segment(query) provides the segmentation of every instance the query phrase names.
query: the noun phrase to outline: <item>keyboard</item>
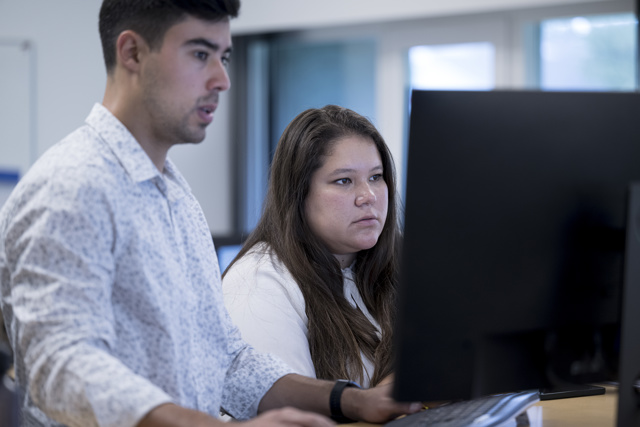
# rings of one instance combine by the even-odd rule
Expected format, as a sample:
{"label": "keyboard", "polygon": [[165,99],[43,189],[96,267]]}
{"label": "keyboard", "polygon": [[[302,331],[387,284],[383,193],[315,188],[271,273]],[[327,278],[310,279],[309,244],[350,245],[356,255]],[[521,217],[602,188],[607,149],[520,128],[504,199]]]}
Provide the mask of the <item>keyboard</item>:
{"label": "keyboard", "polygon": [[532,405],[539,401],[539,391],[522,392],[488,396],[469,400],[450,403],[403,417],[389,422],[384,426],[393,427],[425,426],[434,427],[462,427],[466,426],[477,427],[499,426],[514,419]]}

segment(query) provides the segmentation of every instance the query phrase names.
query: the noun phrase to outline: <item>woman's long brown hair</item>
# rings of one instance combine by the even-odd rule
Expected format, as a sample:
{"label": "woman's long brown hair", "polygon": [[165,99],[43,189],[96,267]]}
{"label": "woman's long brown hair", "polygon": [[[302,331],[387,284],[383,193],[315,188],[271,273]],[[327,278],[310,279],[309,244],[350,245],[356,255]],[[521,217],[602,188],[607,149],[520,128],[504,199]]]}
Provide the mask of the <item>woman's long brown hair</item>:
{"label": "woman's long brown hair", "polygon": [[[296,280],[305,298],[310,351],[318,379],[348,379],[363,382],[362,353],[374,362],[375,369],[369,385],[374,386],[392,372],[392,353],[391,338],[395,312],[398,252],[400,236],[397,213],[395,168],[391,154],[382,137],[368,119],[348,109],[332,105],[317,109],[310,109],[301,113],[290,123],[281,136],[272,162],[269,186],[261,219],[228,269],[259,242],[266,242]],[[305,217],[305,204],[313,173],[319,169],[337,141],[348,136],[362,136],[371,138],[379,152],[383,166],[383,176],[388,188],[388,211],[385,225],[375,246],[357,253],[354,269],[355,283],[368,310],[380,325],[381,337],[361,311],[351,306],[344,296],[342,271],[337,260],[311,231]]]}

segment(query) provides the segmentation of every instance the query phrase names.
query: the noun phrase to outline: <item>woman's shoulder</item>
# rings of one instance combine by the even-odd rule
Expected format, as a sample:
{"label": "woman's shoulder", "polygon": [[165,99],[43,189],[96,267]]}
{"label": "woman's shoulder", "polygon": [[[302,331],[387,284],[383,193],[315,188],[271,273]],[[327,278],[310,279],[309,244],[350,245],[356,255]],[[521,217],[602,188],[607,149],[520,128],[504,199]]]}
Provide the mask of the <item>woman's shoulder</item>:
{"label": "woman's shoulder", "polygon": [[241,295],[264,298],[284,298],[296,306],[300,305],[304,306],[304,298],[296,281],[268,244],[264,243],[258,243],[230,267],[222,281],[223,291],[226,297]]}
{"label": "woman's shoulder", "polygon": [[259,277],[272,279],[283,284],[288,284],[294,280],[286,267],[269,244],[264,242],[259,242],[251,248],[239,259],[232,265],[226,273],[222,283],[239,280],[253,282]]}
{"label": "woman's shoulder", "polygon": [[264,272],[273,270],[275,271],[286,270],[286,268],[275,253],[270,245],[265,242],[259,242],[252,247],[239,259],[233,264],[227,273],[228,274],[235,270],[264,271]]}

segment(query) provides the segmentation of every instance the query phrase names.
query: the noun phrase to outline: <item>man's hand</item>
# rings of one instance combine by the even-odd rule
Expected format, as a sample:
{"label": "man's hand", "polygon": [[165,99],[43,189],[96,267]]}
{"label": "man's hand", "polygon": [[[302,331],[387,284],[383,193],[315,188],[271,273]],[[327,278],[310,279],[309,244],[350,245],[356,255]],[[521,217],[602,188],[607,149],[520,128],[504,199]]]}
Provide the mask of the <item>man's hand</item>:
{"label": "man's hand", "polygon": [[[189,409],[173,404],[163,404],[150,411],[141,421],[137,427],[221,427],[230,425],[205,413]],[[313,413],[302,411],[294,408],[286,407],[267,411],[257,417],[245,422],[231,424],[261,427],[281,426],[300,427],[332,427],[336,424],[327,417]]]}
{"label": "man's hand", "polygon": [[388,383],[372,388],[364,390],[355,388],[346,388],[342,394],[341,403],[342,412],[347,417],[356,420],[360,420],[372,423],[384,423],[397,417],[404,414],[411,414],[417,412],[422,408],[422,404],[418,402],[412,403],[400,403],[392,399],[391,394],[392,383]]}
{"label": "man's hand", "polygon": [[303,411],[290,407],[286,407],[281,409],[270,410],[243,424],[247,426],[263,426],[267,427],[286,426],[315,427],[331,427],[336,425],[332,420],[324,416],[317,414]]}
{"label": "man's hand", "polygon": [[137,427],[185,427],[189,426],[194,427],[220,427],[226,424],[222,421],[217,419],[205,413],[185,408],[171,403],[167,403],[156,407],[146,414],[146,416],[138,423]]}

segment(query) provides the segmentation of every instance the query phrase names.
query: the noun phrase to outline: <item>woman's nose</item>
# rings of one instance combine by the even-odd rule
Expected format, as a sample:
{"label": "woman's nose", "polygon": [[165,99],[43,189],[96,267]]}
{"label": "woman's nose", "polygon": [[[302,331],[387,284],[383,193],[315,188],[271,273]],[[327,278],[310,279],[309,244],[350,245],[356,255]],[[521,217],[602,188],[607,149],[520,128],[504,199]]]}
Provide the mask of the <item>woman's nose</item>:
{"label": "woman's nose", "polygon": [[375,202],[377,198],[374,192],[368,184],[360,188],[357,196],[356,197],[356,205],[361,206],[367,204],[371,204]]}

